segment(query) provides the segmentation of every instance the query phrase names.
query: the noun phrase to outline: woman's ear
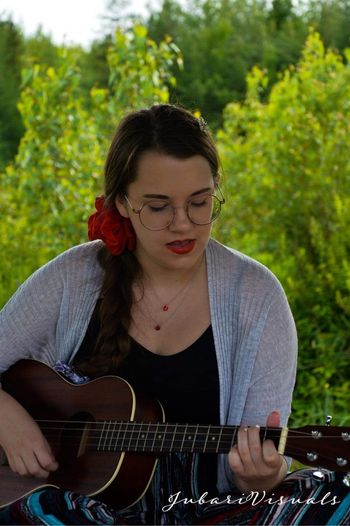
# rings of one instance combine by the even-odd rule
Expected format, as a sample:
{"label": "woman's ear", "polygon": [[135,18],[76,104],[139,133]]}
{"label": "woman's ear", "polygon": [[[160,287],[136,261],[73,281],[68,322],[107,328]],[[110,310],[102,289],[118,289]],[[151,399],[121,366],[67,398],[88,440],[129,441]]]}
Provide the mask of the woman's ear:
{"label": "woman's ear", "polygon": [[129,213],[126,200],[125,197],[121,196],[117,196],[115,203],[117,209],[122,216],[122,217],[129,218]]}

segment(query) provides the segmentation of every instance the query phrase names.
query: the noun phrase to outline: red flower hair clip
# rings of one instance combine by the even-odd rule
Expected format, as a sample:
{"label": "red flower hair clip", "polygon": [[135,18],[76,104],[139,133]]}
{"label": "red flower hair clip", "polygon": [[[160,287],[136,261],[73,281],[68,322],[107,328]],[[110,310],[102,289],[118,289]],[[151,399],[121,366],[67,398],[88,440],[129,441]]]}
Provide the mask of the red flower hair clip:
{"label": "red flower hair clip", "polygon": [[130,219],[122,216],[114,205],[105,206],[105,196],[100,196],[95,198],[95,208],[98,211],[91,215],[88,221],[88,237],[90,241],[100,239],[104,241],[109,251],[113,255],[119,255],[127,249],[133,251],[136,245],[136,239],[135,232],[131,224]]}

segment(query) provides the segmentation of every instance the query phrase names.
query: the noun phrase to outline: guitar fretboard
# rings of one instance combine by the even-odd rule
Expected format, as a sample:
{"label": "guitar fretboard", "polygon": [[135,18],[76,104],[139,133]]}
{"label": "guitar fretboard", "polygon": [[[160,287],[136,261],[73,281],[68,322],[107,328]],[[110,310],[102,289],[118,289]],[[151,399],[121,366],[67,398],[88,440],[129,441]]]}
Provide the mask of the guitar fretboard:
{"label": "guitar fretboard", "polygon": [[[165,423],[142,423],[132,422],[102,421],[91,432],[94,437],[94,447],[99,451],[119,451],[152,452],[160,453],[165,452],[191,452],[224,453],[229,451],[231,447],[235,445],[237,438],[238,426],[195,425],[187,424]],[[281,428],[272,428],[260,427],[260,438],[262,442],[268,438],[273,440],[277,448],[281,431]]]}

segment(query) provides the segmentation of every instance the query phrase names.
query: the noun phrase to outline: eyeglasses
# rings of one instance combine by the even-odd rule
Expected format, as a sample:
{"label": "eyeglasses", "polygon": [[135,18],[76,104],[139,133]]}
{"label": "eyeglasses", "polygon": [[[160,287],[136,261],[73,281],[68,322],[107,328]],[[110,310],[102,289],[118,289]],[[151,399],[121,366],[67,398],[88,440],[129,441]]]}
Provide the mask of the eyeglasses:
{"label": "eyeglasses", "polygon": [[177,208],[185,208],[189,220],[196,225],[206,225],[211,223],[217,219],[220,214],[221,206],[226,202],[219,187],[217,187],[220,193],[220,198],[216,195],[207,193],[194,197],[187,201],[185,207],[175,207],[171,205],[166,201],[158,200],[151,200],[143,203],[139,209],[133,208],[127,196],[124,196],[130,207],[133,212],[139,215],[140,222],[147,229],[156,231],[164,229],[171,225],[175,217]]}

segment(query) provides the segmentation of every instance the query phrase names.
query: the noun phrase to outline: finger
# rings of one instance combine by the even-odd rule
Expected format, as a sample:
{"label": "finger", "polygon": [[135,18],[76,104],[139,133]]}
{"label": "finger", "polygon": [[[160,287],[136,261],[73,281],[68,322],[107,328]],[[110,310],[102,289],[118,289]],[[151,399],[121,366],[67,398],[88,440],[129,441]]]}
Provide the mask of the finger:
{"label": "finger", "polygon": [[55,471],[58,467],[58,463],[56,460],[48,443],[45,440],[44,447],[40,448],[36,451],[35,452],[36,458],[41,467],[46,471]]}
{"label": "finger", "polygon": [[228,458],[229,464],[233,472],[237,474],[242,473],[244,473],[244,469],[238,450],[237,445],[234,445],[236,446],[232,447],[229,453]]}
{"label": "finger", "polygon": [[26,470],[26,474],[40,478],[46,478],[49,474],[49,472],[43,468],[42,467],[38,461],[34,451],[27,451],[24,456],[23,454],[22,456],[22,460],[25,466]]}
{"label": "finger", "polygon": [[9,459],[9,464],[13,472],[23,476],[28,474],[28,472],[24,462],[22,458],[18,456],[16,456],[11,458],[11,462]]}
{"label": "finger", "polygon": [[251,459],[254,465],[256,470],[259,471],[259,467],[263,464],[263,458],[262,447],[260,437],[260,426],[249,427],[247,434],[249,451]]}
{"label": "finger", "polygon": [[280,412],[277,410],[275,410],[271,412],[267,418],[267,421],[266,426],[269,427],[279,427],[280,425]]}
{"label": "finger", "polygon": [[266,440],[262,446],[262,450],[263,462],[273,471],[274,471],[280,468],[282,463],[282,458],[279,454],[272,440]]}
{"label": "finger", "polygon": [[253,462],[252,461],[251,454],[249,444],[248,429],[247,425],[239,429],[237,436],[237,446],[240,457],[243,465],[247,471]]}

